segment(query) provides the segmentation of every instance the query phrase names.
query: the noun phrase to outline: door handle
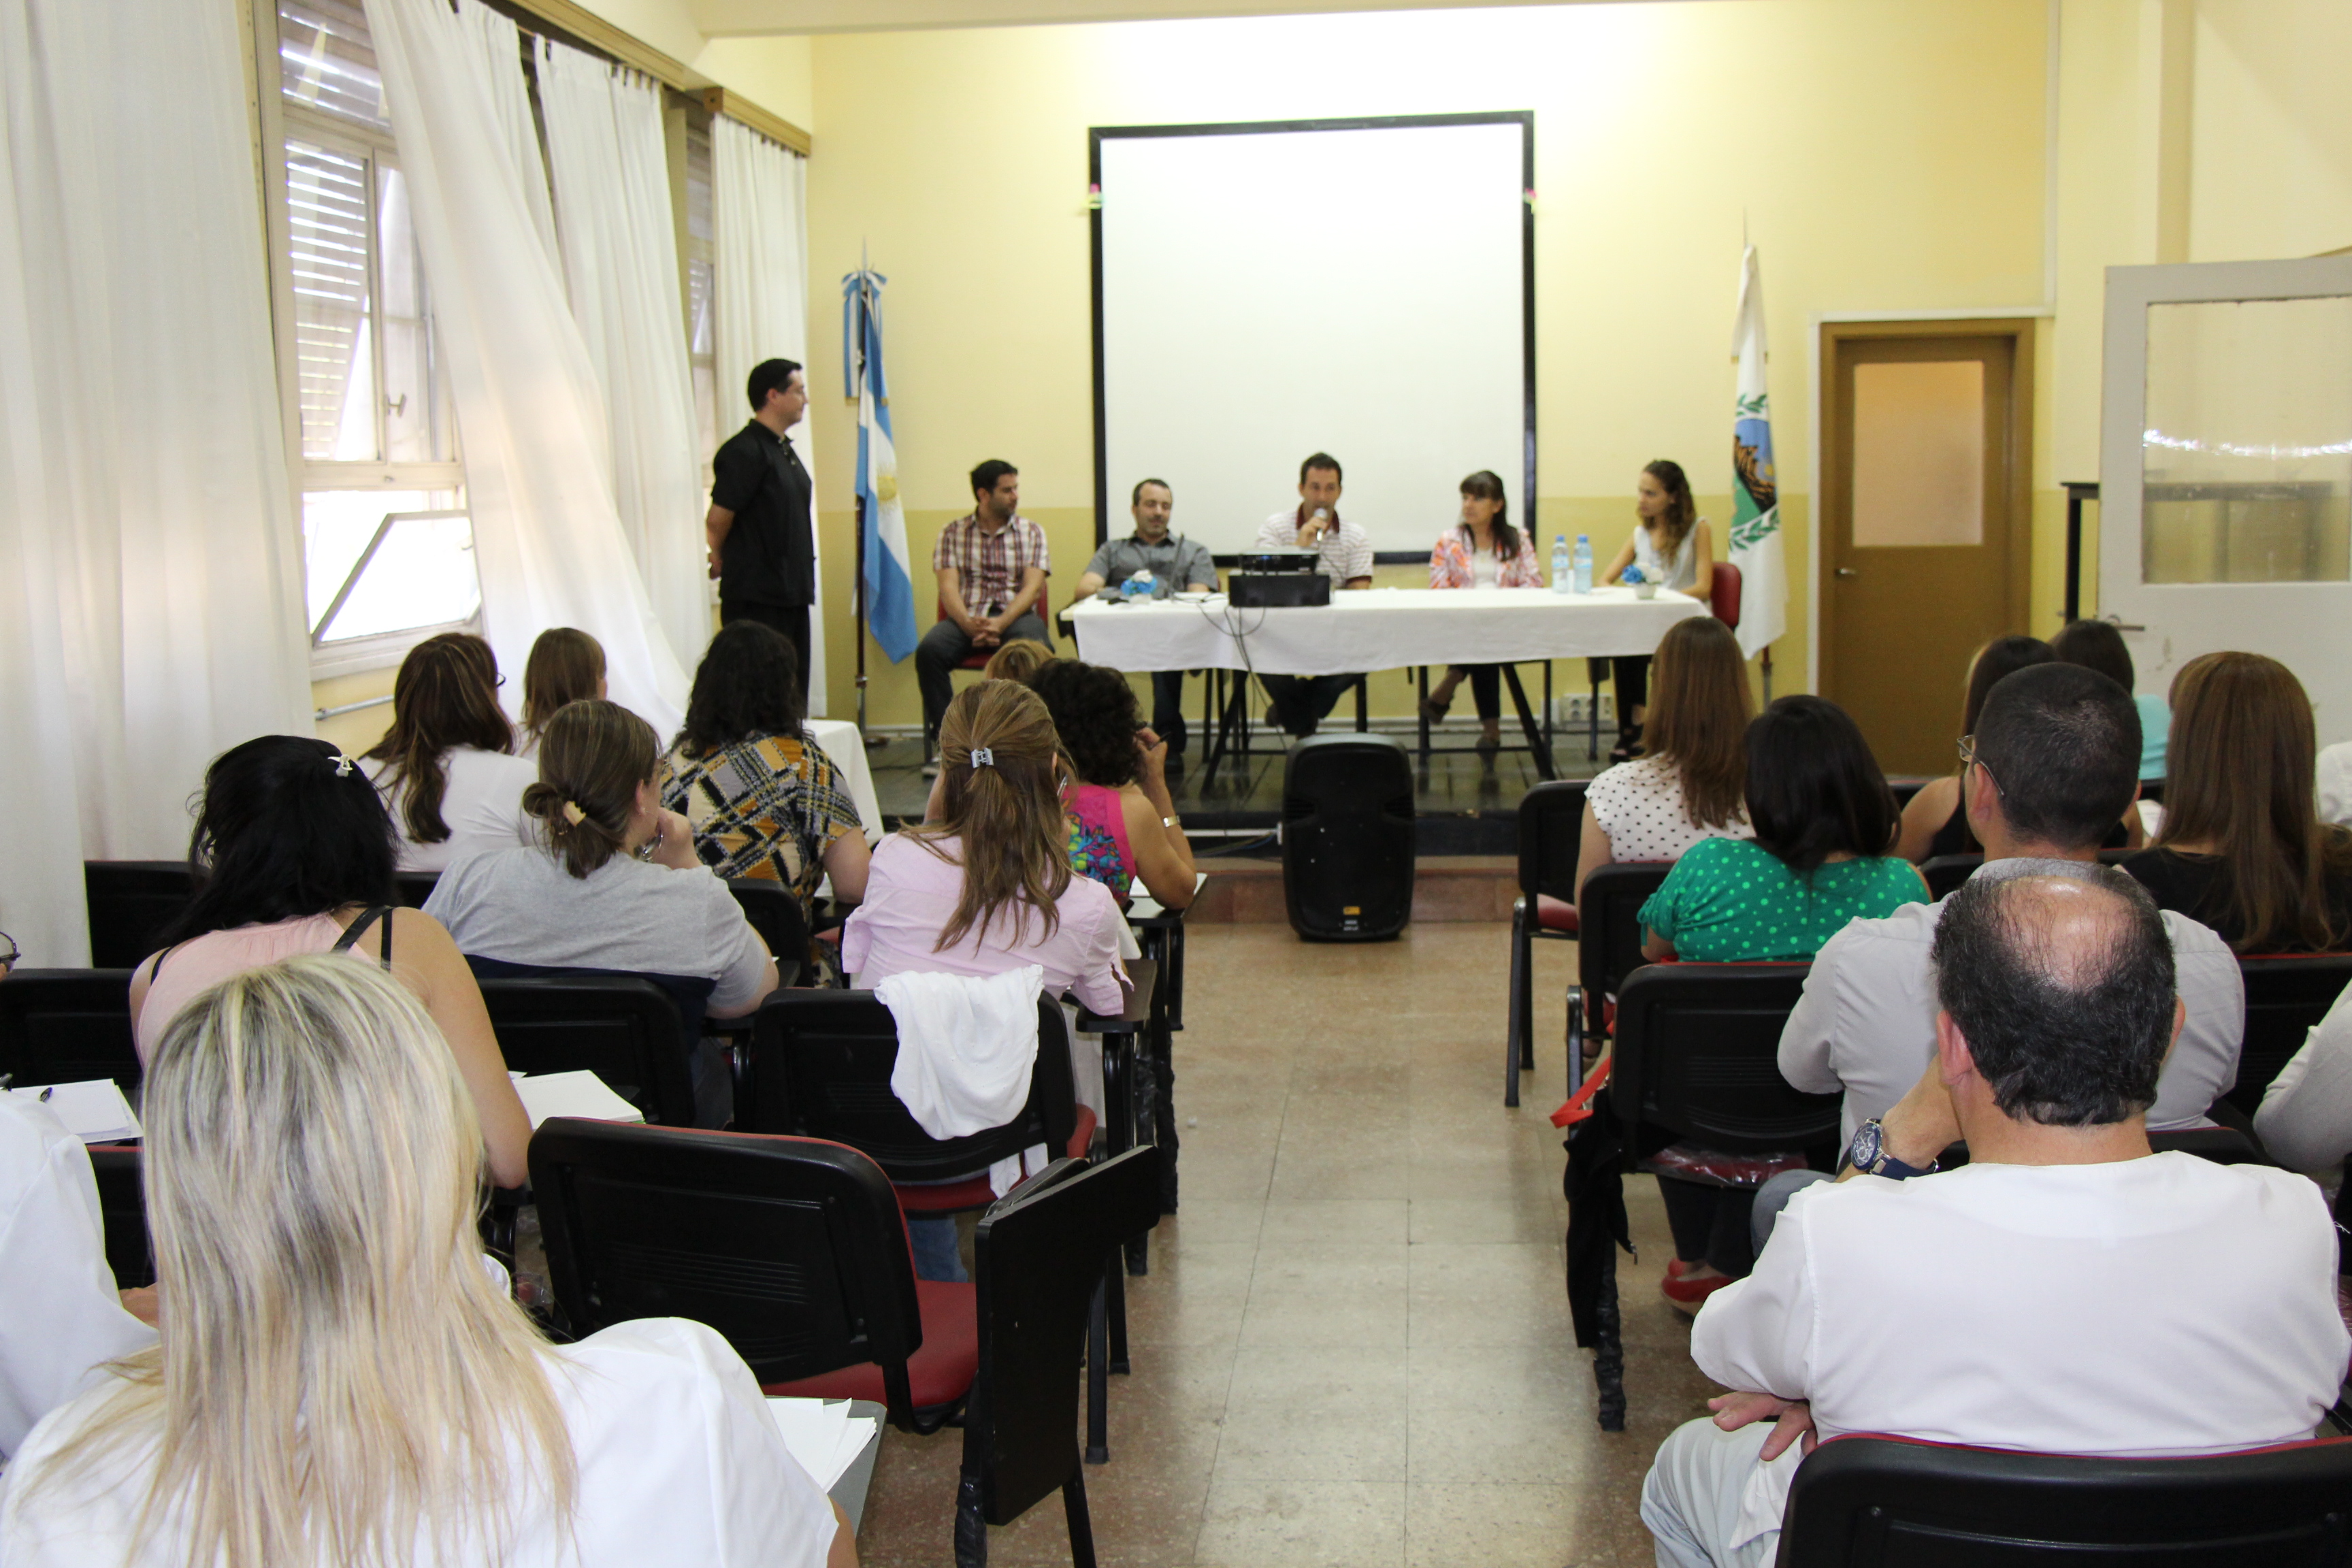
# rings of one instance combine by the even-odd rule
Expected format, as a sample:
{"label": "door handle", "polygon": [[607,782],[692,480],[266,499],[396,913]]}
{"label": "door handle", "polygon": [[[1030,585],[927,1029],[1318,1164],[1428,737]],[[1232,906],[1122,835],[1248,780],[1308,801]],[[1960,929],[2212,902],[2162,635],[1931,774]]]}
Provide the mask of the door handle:
{"label": "door handle", "polygon": [[1843,567],[1835,568],[1835,575],[1842,578],[1849,578],[1857,576],[1858,573],[1855,569]]}

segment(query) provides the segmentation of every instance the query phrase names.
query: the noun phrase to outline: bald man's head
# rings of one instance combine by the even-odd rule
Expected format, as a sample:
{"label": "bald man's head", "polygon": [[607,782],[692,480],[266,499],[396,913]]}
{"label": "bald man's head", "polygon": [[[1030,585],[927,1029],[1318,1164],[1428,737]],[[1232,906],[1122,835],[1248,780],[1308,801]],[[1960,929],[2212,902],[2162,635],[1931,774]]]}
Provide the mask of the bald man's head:
{"label": "bald man's head", "polygon": [[1939,1002],[1958,1028],[2000,1111],[2024,1121],[2075,1127],[2120,1122],[2149,1106],[2171,1037],[2176,986],[2172,952],[2160,915],[2137,881],[2108,867],[2084,864],[2064,875],[1975,876],[1945,902],[1933,951]]}

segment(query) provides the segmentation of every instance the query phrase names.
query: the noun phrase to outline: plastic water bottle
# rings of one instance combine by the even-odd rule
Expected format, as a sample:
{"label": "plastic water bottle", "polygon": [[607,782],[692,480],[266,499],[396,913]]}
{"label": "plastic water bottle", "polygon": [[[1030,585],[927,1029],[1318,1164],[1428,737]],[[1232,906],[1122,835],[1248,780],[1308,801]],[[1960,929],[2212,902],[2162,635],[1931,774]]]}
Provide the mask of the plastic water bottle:
{"label": "plastic water bottle", "polygon": [[1566,594],[1571,591],[1571,564],[1569,546],[1564,534],[1556,534],[1551,558],[1551,588],[1557,594]]}
{"label": "plastic water bottle", "polygon": [[1593,583],[1593,557],[1589,535],[1580,534],[1576,542],[1573,564],[1574,592],[1580,595],[1591,594]]}

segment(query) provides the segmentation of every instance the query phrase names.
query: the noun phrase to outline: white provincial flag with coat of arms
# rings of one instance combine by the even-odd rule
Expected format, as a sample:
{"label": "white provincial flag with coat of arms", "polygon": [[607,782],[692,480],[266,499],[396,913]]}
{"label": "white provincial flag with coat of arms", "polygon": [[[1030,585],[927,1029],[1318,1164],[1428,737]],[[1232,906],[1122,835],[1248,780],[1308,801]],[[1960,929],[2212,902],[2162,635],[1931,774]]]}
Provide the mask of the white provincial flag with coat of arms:
{"label": "white provincial flag with coat of arms", "polygon": [[1741,612],[1737,636],[1744,656],[1754,657],[1786,631],[1787,576],[1767,388],[1767,341],[1758,253],[1752,244],[1745,248],[1734,339],[1738,368],[1733,451],[1735,473],[1734,507],[1727,558],[1742,572]]}

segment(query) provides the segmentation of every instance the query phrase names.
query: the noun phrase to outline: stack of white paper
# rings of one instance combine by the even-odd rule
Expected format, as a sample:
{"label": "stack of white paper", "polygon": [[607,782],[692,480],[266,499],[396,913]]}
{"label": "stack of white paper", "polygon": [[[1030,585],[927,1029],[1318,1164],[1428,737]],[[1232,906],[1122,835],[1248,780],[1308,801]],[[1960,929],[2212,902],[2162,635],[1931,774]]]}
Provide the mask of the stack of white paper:
{"label": "stack of white paper", "polygon": [[644,1122],[644,1112],[608,1088],[593,1071],[583,1069],[551,1074],[530,1075],[509,1074],[534,1131],[550,1117],[569,1117],[612,1121]]}
{"label": "stack of white paper", "polygon": [[878,1425],[873,1417],[850,1417],[850,1402],[803,1398],[769,1397],[767,1405],[789,1451],[822,1489],[830,1489],[874,1436]]}
{"label": "stack of white paper", "polygon": [[84,1082],[11,1089],[7,1092],[17,1100],[42,1103],[70,1131],[87,1143],[110,1143],[141,1140],[144,1132],[117,1084],[110,1079]]}

